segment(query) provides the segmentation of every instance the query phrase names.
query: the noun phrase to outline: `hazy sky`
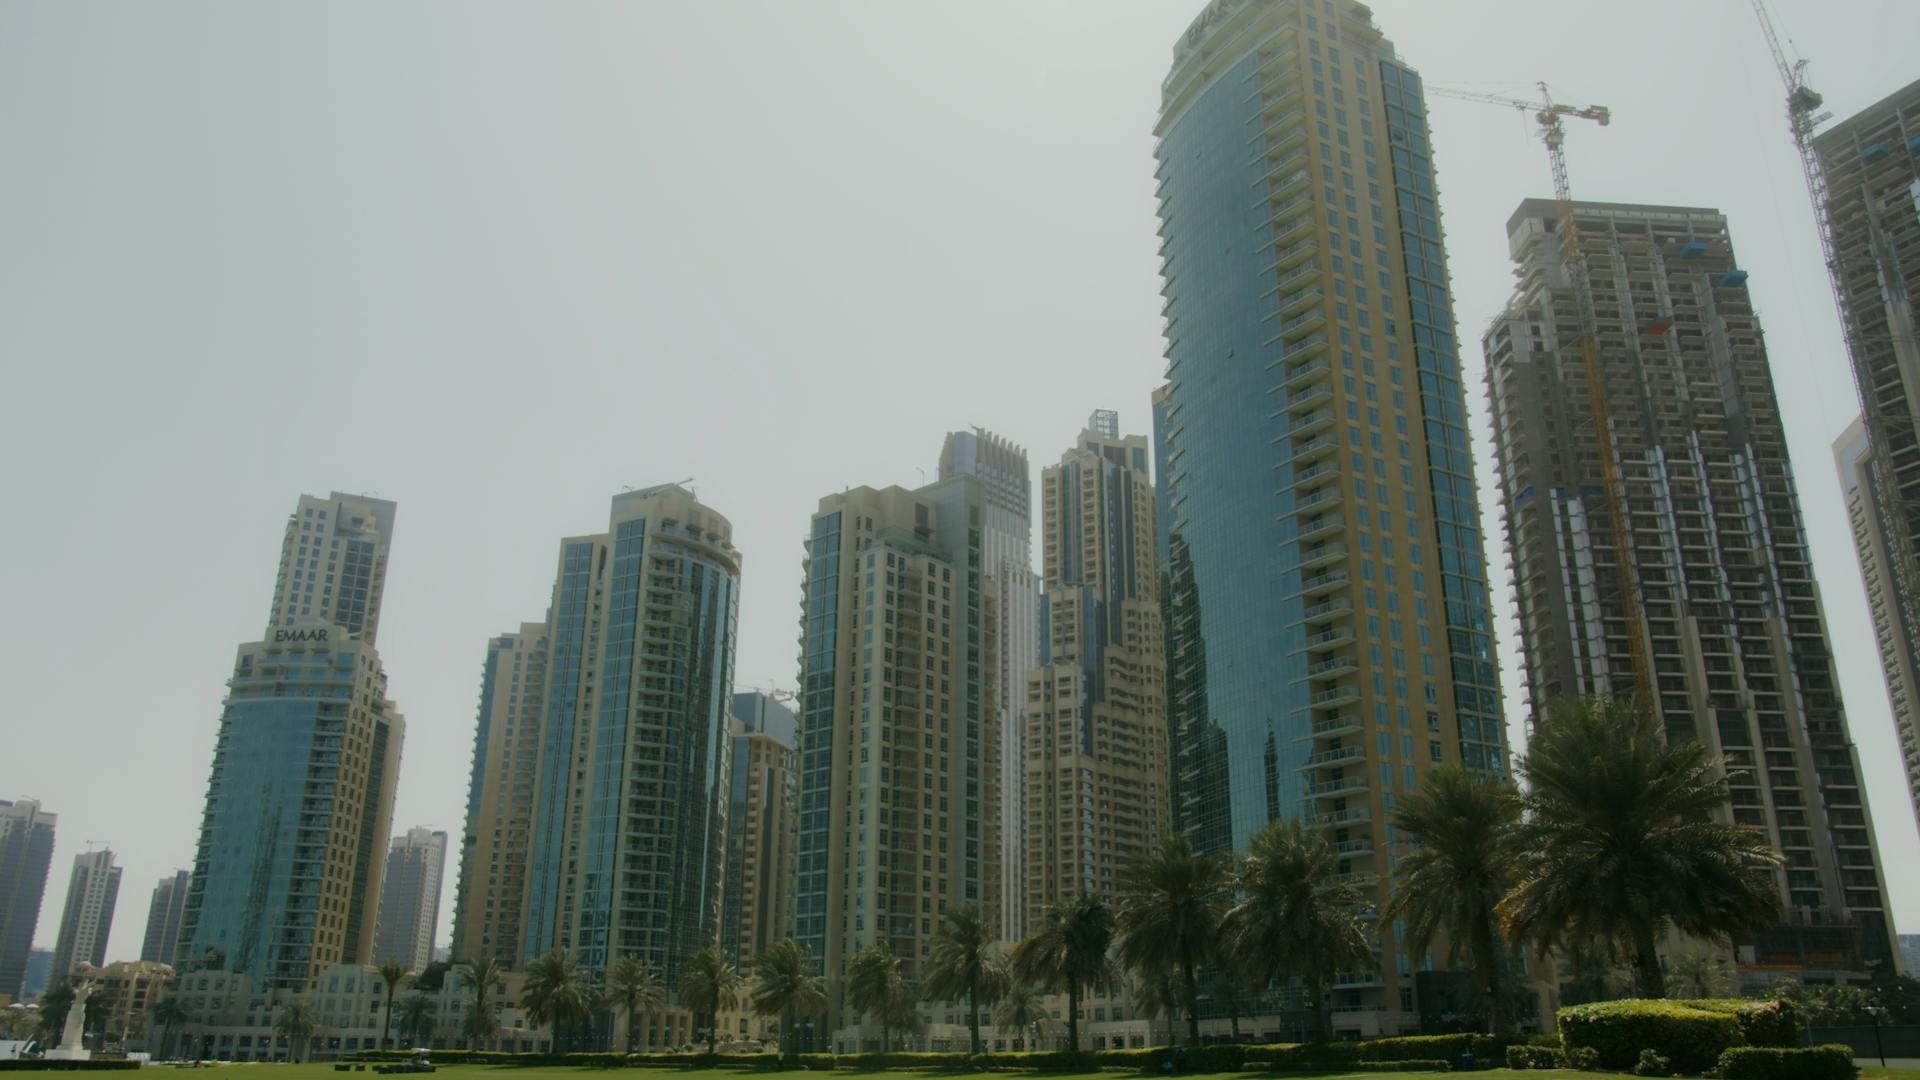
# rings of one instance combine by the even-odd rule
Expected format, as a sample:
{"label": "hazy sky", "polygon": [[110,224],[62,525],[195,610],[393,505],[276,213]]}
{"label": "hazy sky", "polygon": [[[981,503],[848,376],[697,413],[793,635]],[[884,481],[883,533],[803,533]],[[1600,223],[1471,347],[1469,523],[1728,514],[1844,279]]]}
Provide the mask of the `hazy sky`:
{"label": "hazy sky", "polygon": [[[408,728],[395,824],[460,830],[485,640],[544,614],[559,537],[603,529],[612,493],[691,476],[701,498],[731,519],[745,560],[737,684],[790,687],[795,679],[800,542],[817,498],[847,486],[931,479],[944,431],[980,424],[1027,446],[1036,470],[1068,447],[1090,409],[1118,408],[1127,433],[1148,430],[1148,396],[1163,371],[1151,132],[1172,46],[1200,0],[957,3],[109,3],[5,0],[0,8],[0,458],[6,464],[0,627],[0,797],[38,796],[61,820],[37,941],[52,945],[73,854],[106,840],[126,868],[108,958],[137,956],[152,883],[192,857],[223,689],[236,645],[262,632],[285,519],[301,492],[368,491],[400,503],[379,645]],[[1429,82],[1525,96],[1542,76],[1566,99],[1612,106],[1613,126],[1574,125],[1568,149],[1577,197],[1720,207],[1760,307],[1899,925],[1920,930],[1920,856],[1829,448],[1856,406],[1774,70],[1745,0],[1564,3],[1533,0],[1379,0],[1376,19]],[[1434,144],[1487,513],[1496,516],[1477,338],[1511,287],[1503,224],[1521,197],[1549,194],[1545,157],[1521,113],[1435,99]],[[1920,9],[1909,0],[1775,0],[1831,107],[1844,117],[1914,80]],[[1510,706],[1519,701],[1504,551],[1492,557]]]}

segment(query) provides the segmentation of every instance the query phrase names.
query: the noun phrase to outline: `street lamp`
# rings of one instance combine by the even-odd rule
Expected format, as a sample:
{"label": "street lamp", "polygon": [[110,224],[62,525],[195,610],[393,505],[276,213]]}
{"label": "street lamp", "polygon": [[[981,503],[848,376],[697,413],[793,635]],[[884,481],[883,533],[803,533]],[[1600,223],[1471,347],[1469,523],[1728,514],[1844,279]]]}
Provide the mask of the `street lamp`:
{"label": "street lamp", "polygon": [[1882,1067],[1885,1068],[1887,1063],[1882,1040],[1881,1025],[1883,1016],[1886,1010],[1882,1006],[1870,1005],[1866,1010],[1872,1018],[1876,1048]]}

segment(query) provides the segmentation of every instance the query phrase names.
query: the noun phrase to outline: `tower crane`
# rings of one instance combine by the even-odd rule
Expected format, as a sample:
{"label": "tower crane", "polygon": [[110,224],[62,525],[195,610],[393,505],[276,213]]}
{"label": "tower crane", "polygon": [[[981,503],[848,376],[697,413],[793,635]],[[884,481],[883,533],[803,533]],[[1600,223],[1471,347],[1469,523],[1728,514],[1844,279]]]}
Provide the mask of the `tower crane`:
{"label": "tower crane", "polygon": [[1536,101],[1428,85],[1429,94],[1511,108],[1533,114],[1548,153],[1558,213],[1562,249],[1576,295],[1580,323],[1577,343],[1585,369],[1589,403],[1608,507],[1631,664],[1640,705],[1651,710],[1656,704],[1655,679],[1643,606],[1632,554],[1631,531],[1624,480],[1614,455],[1610,413],[1598,349],[1594,303],[1584,257],[1580,249],[1564,148],[1566,118],[1589,120],[1606,127],[1610,122],[1610,109],[1599,105],[1575,105],[1556,101],[1543,81]]}
{"label": "tower crane", "polygon": [[[1903,429],[1901,442],[1919,439],[1912,415],[1882,407],[1860,367],[1865,345],[1853,318],[1838,246],[1825,211],[1829,198],[1828,177],[1813,144],[1815,129],[1833,115],[1823,109],[1824,99],[1807,81],[1808,58],[1788,54],[1764,0],[1752,0],[1752,6],[1784,88],[1789,133],[1799,155],[1824,261],[1865,425],[1869,433],[1870,465],[1876,481],[1873,485],[1876,508],[1890,535],[1888,547],[1899,600],[1904,607],[1920,597],[1920,560],[1906,514],[1896,504],[1896,486],[1885,456],[1895,430]],[[1909,609],[1905,613],[1910,622],[1920,615]]]}

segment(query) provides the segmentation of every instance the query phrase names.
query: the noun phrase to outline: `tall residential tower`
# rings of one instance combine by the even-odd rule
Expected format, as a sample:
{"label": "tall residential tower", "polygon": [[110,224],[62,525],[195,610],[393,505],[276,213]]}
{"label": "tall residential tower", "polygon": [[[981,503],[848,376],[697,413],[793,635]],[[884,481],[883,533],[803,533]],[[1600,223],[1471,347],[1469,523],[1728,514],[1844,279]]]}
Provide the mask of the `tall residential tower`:
{"label": "tall residential tower", "polygon": [[1863,417],[1858,438],[1844,439],[1842,471],[1886,678],[1916,816],[1920,816],[1920,717],[1915,717],[1914,642],[1920,638],[1920,316],[1914,296],[1920,291],[1920,80],[1821,133],[1814,141],[1825,186],[1824,227],[1832,245],[1833,272]]}
{"label": "tall residential tower", "polygon": [[40,804],[31,798],[14,801],[0,800],[0,994],[18,1000],[23,991],[27,961],[31,953],[53,851],[57,815],[43,811]]}
{"label": "tall residential tower", "polygon": [[789,934],[794,864],[791,837],[795,796],[795,715],[779,696],[761,691],[735,693],[732,708],[727,857],[720,945],[723,952],[742,974],[750,972],[754,959]]}
{"label": "tall residential tower", "polygon": [[801,634],[800,761],[795,937],[821,963],[833,996],[826,1023],[829,1030],[853,1021],[840,1000],[846,958],[867,945],[887,945],[912,981],[923,976],[943,915],[965,903],[979,904],[988,926],[998,926],[997,774],[998,600],[984,551],[990,502],[981,479],[963,472],[919,489],[858,487],[821,499],[806,542]]}
{"label": "tall residential tower", "polygon": [[115,865],[111,849],[81,853],[75,857],[58,933],[50,975],[50,985],[62,985],[77,965],[86,964],[98,967],[103,965],[123,869]]}
{"label": "tall residential tower", "polygon": [[189,870],[178,870],[173,874],[161,879],[152,890],[146,927],[139,959],[143,961],[173,965],[191,876]]}
{"label": "tall residential tower", "polygon": [[424,971],[431,959],[438,918],[448,836],[445,832],[415,826],[392,840],[388,850],[383,880],[374,954],[377,962],[397,961],[413,972]]}
{"label": "tall residential tower", "polygon": [[488,956],[506,968],[520,964],[519,947],[546,667],[547,635],[544,623],[522,623],[517,632],[499,635],[489,641],[482,676],[466,815],[456,887],[451,954],[457,963]]}
{"label": "tall residential tower", "polygon": [[269,623],[263,640],[240,645],[216,739],[207,797],[181,928],[178,962],[250,974],[258,987],[301,987],[332,963],[371,963],[386,839],[390,827],[405,723],[386,693],[386,677],[375,643],[396,507],[391,501],[336,493],[324,498],[303,495],[287,525]]}
{"label": "tall residential tower", "polygon": [[[1018,777],[1024,757],[1020,707],[1026,693],[1026,676],[1038,657],[1036,610],[1039,583],[1032,570],[1032,516],[1029,463],[1025,450],[984,430],[950,432],[943,446],[939,466],[940,479],[966,474],[980,478],[985,495],[983,539],[985,570],[1000,600],[996,607],[997,683],[993,723],[998,756],[996,770],[1001,777]],[[996,831],[1001,840],[1002,871],[999,881],[1000,937],[1012,943],[1027,936],[1025,865],[1025,787],[1009,781],[999,786]]]}
{"label": "tall residential tower", "polygon": [[563,540],[547,623],[548,640],[520,950],[523,962],[558,947],[574,951],[588,971],[603,971],[614,958],[632,955],[654,967],[670,990],[676,989],[681,962],[718,939],[725,843],[728,739],[741,565],[728,521],[677,484],[665,484],[613,497],[608,532]]}
{"label": "tall residential tower", "polygon": [[[1347,872],[1383,884],[1397,848],[1385,825],[1394,804],[1441,762],[1502,774],[1508,766],[1480,525],[1421,79],[1353,0],[1214,0],[1177,41],[1156,130],[1168,384],[1155,404],[1168,576],[1168,677],[1179,827],[1207,849],[1243,848],[1256,830],[1273,819],[1308,818],[1329,828]],[[1384,941],[1377,972],[1342,973],[1331,1004],[1340,1031],[1393,1034],[1417,1025],[1412,974],[1426,963],[1394,940]]]}
{"label": "tall residential tower", "polygon": [[[1893,962],[1894,944],[1869,810],[1847,724],[1762,332],[1722,214],[1705,208],[1586,203],[1574,206],[1578,243],[1591,293],[1615,456],[1627,503],[1630,566],[1619,565],[1585,373],[1578,351],[1561,347],[1582,320],[1554,201],[1526,200],[1508,222],[1509,245],[1518,270],[1517,292],[1484,337],[1495,441],[1531,707],[1536,713],[1570,697],[1636,693],[1629,635],[1641,634],[1654,663],[1654,710],[1671,739],[1697,739],[1735,766],[1725,819],[1758,827],[1787,859],[1778,882],[1789,920],[1779,930],[1741,943],[1738,964],[1751,989],[1790,969],[1820,981],[1864,976],[1870,964]],[[1625,588],[1637,588],[1644,618],[1629,624]]]}
{"label": "tall residential tower", "polygon": [[1101,410],[1058,463],[1043,470],[1041,484],[1045,632],[1040,664],[1028,672],[1023,713],[1024,747],[1017,776],[1026,789],[1025,900],[1028,926],[1037,926],[1047,908],[1087,893],[1113,902],[1120,873],[1129,861],[1152,850],[1169,827],[1162,619],[1155,555],[1155,495],[1145,436],[1119,437],[1116,414]]}

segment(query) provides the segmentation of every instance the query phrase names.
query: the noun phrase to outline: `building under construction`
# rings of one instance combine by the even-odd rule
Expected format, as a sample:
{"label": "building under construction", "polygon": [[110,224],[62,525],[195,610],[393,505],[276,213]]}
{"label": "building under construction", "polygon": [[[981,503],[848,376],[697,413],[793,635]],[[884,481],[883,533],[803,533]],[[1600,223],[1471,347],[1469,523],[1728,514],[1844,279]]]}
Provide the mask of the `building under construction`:
{"label": "building under construction", "polygon": [[1920,85],[1919,81],[1814,137],[1830,266],[1862,408],[1862,432],[1837,447],[1894,717],[1916,814],[1920,816],[1920,746],[1912,682],[1920,624],[1920,355],[1913,295],[1920,286]]}
{"label": "building under construction", "polygon": [[[1735,766],[1727,818],[1763,828],[1787,861],[1777,881],[1788,916],[1780,931],[1740,943],[1737,959],[1743,983],[1766,984],[1785,974],[1820,980],[1856,980],[1895,955],[1872,823],[1848,729],[1760,326],[1720,212],[1697,208],[1575,202],[1579,265],[1589,287],[1594,318],[1586,328],[1555,201],[1526,199],[1508,222],[1509,245],[1517,270],[1516,294],[1483,338],[1504,516],[1532,710],[1579,695],[1636,693],[1632,634],[1651,661],[1651,702],[1670,739],[1699,738]],[[1629,527],[1617,542],[1580,340],[1590,330],[1597,348],[1613,459]]]}

